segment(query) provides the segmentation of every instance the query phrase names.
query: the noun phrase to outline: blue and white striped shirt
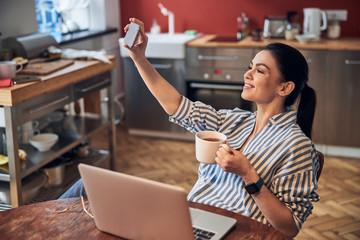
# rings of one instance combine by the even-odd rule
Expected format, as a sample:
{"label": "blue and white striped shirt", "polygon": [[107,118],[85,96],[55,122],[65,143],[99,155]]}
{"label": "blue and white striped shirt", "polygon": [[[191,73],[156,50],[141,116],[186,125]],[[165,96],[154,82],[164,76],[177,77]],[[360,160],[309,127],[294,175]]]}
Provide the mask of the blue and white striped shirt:
{"label": "blue and white striped shirt", "polygon": [[[250,162],[264,182],[266,187],[291,210],[296,224],[299,230],[304,222],[311,213],[313,208],[312,202],[319,201],[319,196],[315,191],[317,187],[316,173],[319,168],[319,161],[315,147],[309,138],[304,134],[296,123],[296,111],[288,111],[271,117],[268,124],[248,142],[242,153]],[[222,208],[239,213],[266,224],[270,225],[251,196],[245,189],[245,184],[242,178],[235,174],[223,171],[218,164],[201,164],[198,171],[198,179],[188,196],[189,201],[198,202]],[[221,110],[217,111],[213,108],[200,102],[193,102],[184,97],[176,113],[170,117],[170,121],[179,124],[194,134],[200,131],[207,130],[218,131],[226,135],[230,146],[235,149],[239,149],[249,136],[254,128],[256,113],[235,108],[234,110]]]}

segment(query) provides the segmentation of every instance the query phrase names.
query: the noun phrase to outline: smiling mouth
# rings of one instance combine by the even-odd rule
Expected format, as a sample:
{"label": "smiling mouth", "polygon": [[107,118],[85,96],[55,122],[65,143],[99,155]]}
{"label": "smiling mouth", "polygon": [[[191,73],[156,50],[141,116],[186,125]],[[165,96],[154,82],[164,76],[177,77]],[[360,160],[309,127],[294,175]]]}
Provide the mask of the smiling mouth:
{"label": "smiling mouth", "polygon": [[244,86],[244,88],[249,89],[249,88],[253,88],[253,86],[245,83]]}

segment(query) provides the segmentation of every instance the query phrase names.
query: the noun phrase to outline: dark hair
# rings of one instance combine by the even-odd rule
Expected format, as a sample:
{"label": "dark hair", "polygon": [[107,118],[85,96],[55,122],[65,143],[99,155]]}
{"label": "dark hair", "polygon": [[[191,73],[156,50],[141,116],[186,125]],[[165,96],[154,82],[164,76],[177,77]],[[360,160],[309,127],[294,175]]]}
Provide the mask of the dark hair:
{"label": "dark hair", "polygon": [[274,43],[266,46],[263,50],[267,50],[271,52],[277,63],[278,68],[282,77],[286,82],[290,81],[294,82],[295,86],[294,90],[287,97],[285,101],[285,107],[293,105],[300,94],[301,94],[300,103],[299,101],[297,116],[297,122],[300,127],[307,137],[308,136],[311,140],[311,134],[316,104],[316,95],[314,90],[307,85],[308,79],[308,74],[309,70],[307,62],[303,55],[296,49],[292,47],[285,44],[279,43]]}

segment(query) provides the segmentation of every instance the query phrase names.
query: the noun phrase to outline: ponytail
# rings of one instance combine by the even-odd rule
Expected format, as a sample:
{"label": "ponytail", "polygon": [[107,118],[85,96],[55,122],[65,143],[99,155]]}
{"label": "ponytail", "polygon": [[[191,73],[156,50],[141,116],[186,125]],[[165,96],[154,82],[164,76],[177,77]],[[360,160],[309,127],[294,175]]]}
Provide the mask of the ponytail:
{"label": "ponytail", "polygon": [[305,134],[305,135],[311,139],[311,133],[315,110],[316,100],[316,96],[315,92],[312,88],[307,85],[308,79],[308,73],[309,71],[307,62],[303,55],[296,49],[285,44],[279,43],[274,43],[266,46],[264,49],[270,51],[273,57],[276,59],[277,65],[283,78],[285,82],[290,81],[294,82],[295,86],[294,90],[287,96],[284,103],[285,107],[292,106],[300,95],[300,100],[298,108],[297,117],[297,122],[301,129]]}
{"label": "ponytail", "polygon": [[311,139],[312,135],[312,126],[315,112],[316,104],[316,94],[314,90],[306,84],[305,85],[301,92],[300,101],[298,106],[297,117],[297,122],[301,129],[305,134],[305,135]]}

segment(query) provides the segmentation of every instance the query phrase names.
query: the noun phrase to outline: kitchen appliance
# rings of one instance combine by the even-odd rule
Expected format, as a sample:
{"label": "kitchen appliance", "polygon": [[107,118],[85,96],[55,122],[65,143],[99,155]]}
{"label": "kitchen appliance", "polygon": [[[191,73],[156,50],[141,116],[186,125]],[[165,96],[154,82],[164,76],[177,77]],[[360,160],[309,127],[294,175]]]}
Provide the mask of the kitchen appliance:
{"label": "kitchen appliance", "polygon": [[[317,8],[307,8],[303,9],[304,13],[303,34],[315,34],[316,38],[316,40],[320,40],[321,31],[325,30],[327,27],[327,17],[325,11],[322,10]],[[321,24],[322,21],[322,26]]]}
{"label": "kitchen appliance", "polygon": [[3,47],[8,48],[12,50],[12,57],[22,57],[30,59],[41,56],[47,49],[49,46],[53,46],[60,47],[54,38],[54,37],[47,33],[37,33],[19,37],[9,37],[3,40]]}
{"label": "kitchen appliance", "polygon": [[186,96],[193,101],[201,101],[212,106],[216,109],[233,109],[237,107],[246,110],[253,110],[255,105],[241,98],[244,82],[244,74],[247,70],[248,65],[253,56],[253,49],[226,48],[206,48],[188,47],[186,50]]}
{"label": "kitchen appliance", "polygon": [[263,34],[264,38],[284,38],[285,36],[285,31],[287,22],[287,18],[284,16],[267,16],[264,21],[264,25]]}

